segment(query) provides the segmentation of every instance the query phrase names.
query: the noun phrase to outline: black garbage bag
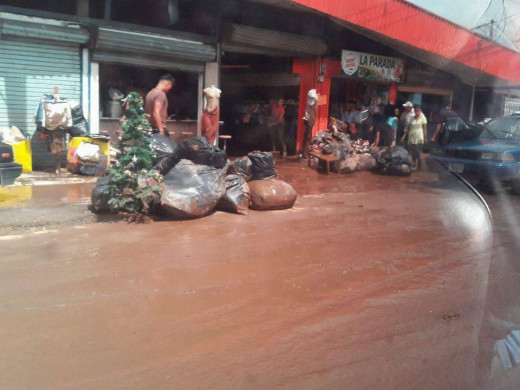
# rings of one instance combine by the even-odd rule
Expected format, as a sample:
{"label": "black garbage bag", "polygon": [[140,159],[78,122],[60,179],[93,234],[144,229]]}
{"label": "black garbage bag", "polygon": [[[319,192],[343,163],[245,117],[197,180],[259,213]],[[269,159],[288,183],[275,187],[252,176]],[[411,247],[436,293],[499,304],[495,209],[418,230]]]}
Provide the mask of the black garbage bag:
{"label": "black garbage bag", "polygon": [[247,215],[249,211],[250,195],[249,187],[245,179],[241,176],[232,174],[227,176],[225,180],[225,186],[226,188],[225,193],[217,204],[217,210],[230,212],[238,214]]}
{"label": "black garbage bag", "polygon": [[213,211],[219,201],[226,191],[224,182],[226,176],[227,166],[223,169],[205,165],[200,165],[196,164],[191,161],[182,159],[165,177],[161,186],[162,190],[161,201],[161,212],[166,216],[176,219],[190,219],[199,218],[207,215]]}
{"label": "black garbage bag", "polygon": [[461,119],[457,117],[453,118],[449,118],[444,124],[441,129],[438,140],[439,144],[443,146],[451,143],[458,142],[470,141],[478,138],[483,130],[483,127],[471,124],[467,124]]}
{"label": "black garbage bag", "polygon": [[228,170],[228,174],[233,174],[238,175],[242,177],[247,181],[251,181],[253,177],[252,168],[252,163],[248,156],[243,157],[239,158],[232,162]]}
{"label": "black garbage bag", "polygon": [[170,157],[173,153],[173,148],[171,143],[170,138],[162,134],[156,133],[158,134],[152,134],[151,147],[155,154],[154,162],[157,163],[165,158]]}
{"label": "black garbage bag", "polygon": [[70,129],[70,133],[72,137],[80,137],[84,136],[88,134],[88,123],[85,117],[84,117],[82,108],[79,104],[71,109],[72,121],[73,125]]}
{"label": "black garbage bag", "polygon": [[110,185],[110,176],[101,176],[97,181],[92,191],[91,198],[92,203],[91,208],[92,211],[98,213],[108,212],[112,210],[111,209],[108,203],[110,199],[109,185]]}
{"label": "black garbage bag", "polygon": [[377,153],[375,157],[381,172],[388,175],[397,176],[409,176],[412,172],[411,168],[412,162],[409,154],[407,150],[399,145],[392,148],[386,147],[380,149]]}
{"label": "black garbage bag", "polygon": [[223,168],[227,162],[227,154],[219,149],[210,144],[208,140],[204,137],[192,137],[194,138],[189,138],[180,143],[177,148],[178,149],[177,153],[181,159],[186,159],[190,160],[196,164],[211,166],[217,168]]}
{"label": "black garbage bag", "polygon": [[227,154],[211,145],[205,137],[194,137],[183,141],[173,148],[172,154],[158,162],[155,167],[162,175],[166,175],[182,159],[186,159],[191,161],[196,164],[209,166],[217,168],[223,168],[227,162]]}
{"label": "black garbage bag", "polygon": [[248,154],[248,156],[252,163],[252,167],[253,179],[256,180],[274,179],[278,176],[275,168],[275,164],[272,153],[266,152],[255,151]]}

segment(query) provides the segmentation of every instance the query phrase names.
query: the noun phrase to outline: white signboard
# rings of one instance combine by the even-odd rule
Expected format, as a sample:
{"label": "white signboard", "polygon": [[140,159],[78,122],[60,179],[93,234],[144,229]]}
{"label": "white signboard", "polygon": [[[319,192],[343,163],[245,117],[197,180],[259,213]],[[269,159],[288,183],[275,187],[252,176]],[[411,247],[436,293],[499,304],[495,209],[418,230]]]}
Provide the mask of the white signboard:
{"label": "white signboard", "polygon": [[404,61],[401,59],[376,55],[352,51],[346,50],[342,50],[342,68],[345,74],[353,77],[377,81],[386,81],[403,82],[404,74]]}

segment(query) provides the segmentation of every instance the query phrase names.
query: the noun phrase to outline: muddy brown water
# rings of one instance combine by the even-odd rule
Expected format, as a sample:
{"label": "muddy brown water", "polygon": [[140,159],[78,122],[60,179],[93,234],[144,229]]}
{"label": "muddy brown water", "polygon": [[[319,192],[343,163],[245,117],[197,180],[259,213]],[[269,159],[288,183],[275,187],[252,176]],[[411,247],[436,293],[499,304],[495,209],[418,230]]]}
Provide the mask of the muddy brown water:
{"label": "muddy brown water", "polygon": [[[44,215],[53,211],[64,221],[49,228],[7,232],[1,237],[0,284],[0,389],[264,389],[409,389],[471,388],[511,384],[516,374],[515,368],[491,377],[494,341],[514,329],[519,320],[515,303],[510,300],[518,291],[516,274],[509,277],[507,289],[500,282],[515,267],[510,258],[517,252],[509,244],[515,240],[504,222],[512,212],[497,213],[493,225],[482,203],[457,181],[440,184],[435,175],[423,172],[408,178],[390,178],[362,172],[354,175],[322,175],[297,162],[279,163],[279,176],[293,185],[300,195],[294,208],[287,211],[253,212],[246,216],[219,213],[194,221],[160,221],[142,225],[100,222],[85,210],[91,185],[47,188],[23,204],[0,208],[6,221],[20,208]],[[500,209],[500,196],[494,196],[494,209]],[[513,210],[519,202],[507,195]]]}

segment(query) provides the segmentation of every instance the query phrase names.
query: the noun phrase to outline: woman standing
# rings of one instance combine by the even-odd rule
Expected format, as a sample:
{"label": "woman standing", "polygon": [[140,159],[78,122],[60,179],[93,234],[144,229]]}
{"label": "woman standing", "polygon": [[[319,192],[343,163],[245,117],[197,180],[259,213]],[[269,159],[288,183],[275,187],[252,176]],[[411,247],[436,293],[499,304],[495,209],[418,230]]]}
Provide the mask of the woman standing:
{"label": "woman standing", "polygon": [[408,145],[411,156],[414,163],[417,169],[422,169],[421,156],[421,151],[427,137],[427,120],[422,111],[420,105],[414,105],[414,114],[415,114],[409,123],[401,140],[403,143],[408,135]]}

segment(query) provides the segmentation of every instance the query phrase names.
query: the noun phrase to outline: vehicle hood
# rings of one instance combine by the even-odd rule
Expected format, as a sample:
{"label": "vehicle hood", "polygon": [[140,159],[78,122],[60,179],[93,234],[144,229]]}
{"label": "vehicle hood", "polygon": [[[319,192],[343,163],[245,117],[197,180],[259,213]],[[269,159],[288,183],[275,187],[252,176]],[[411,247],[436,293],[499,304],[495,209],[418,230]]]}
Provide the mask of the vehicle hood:
{"label": "vehicle hood", "polygon": [[483,152],[501,153],[506,152],[511,153],[516,156],[516,155],[520,155],[520,142],[502,140],[494,139],[476,139],[476,140],[453,143],[445,146],[445,150],[464,150],[478,152],[482,153]]}

